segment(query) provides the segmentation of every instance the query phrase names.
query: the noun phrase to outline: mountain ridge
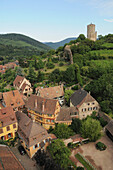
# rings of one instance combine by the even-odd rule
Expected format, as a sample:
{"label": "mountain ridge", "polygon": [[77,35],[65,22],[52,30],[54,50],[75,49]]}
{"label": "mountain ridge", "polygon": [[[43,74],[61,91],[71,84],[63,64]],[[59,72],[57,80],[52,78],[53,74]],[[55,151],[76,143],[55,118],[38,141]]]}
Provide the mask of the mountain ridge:
{"label": "mountain ridge", "polygon": [[7,34],[0,34],[0,44],[6,45],[10,45],[18,47],[28,47],[35,48],[40,51],[47,51],[51,49],[52,48],[43,43],[28,36],[21,34],[13,33],[9,33]]}
{"label": "mountain ridge", "polygon": [[45,42],[43,43],[54,49],[56,49],[61,46],[63,46],[67,43],[68,43],[72,40],[76,40],[78,38],[74,37],[69,37],[71,38],[67,38],[58,42]]}

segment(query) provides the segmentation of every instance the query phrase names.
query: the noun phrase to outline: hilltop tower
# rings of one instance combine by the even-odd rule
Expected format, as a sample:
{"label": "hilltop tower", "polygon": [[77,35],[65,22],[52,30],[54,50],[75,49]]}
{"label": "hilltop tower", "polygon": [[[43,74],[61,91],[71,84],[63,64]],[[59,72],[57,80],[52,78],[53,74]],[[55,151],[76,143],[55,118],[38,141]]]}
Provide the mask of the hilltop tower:
{"label": "hilltop tower", "polygon": [[87,25],[87,38],[93,41],[96,41],[97,37],[97,32],[95,32],[95,24],[94,24],[90,23],[92,24]]}

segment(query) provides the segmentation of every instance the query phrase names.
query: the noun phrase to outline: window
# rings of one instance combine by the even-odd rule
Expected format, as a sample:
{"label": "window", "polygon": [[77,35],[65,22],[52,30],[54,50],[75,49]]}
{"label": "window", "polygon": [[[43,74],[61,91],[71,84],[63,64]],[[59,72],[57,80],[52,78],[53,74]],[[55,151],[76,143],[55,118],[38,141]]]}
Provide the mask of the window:
{"label": "window", "polygon": [[97,110],[97,107],[93,107],[93,110]]}
{"label": "window", "polygon": [[46,140],[42,141],[45,143],[46,143]]}
{"label": "window", "polygon": [[12,102],[11,106],[15,105],[13,104]]}
{"label": "window", "polygon": [[84,108],[83,107],[82,112],[85,112],[86,110],[86,108]]}
{"label": "window", "polygon": [[51,122],[54,122],[54,120],[51,120]]}
{"label": "window", "polygon": [[0,134],[3,133],[3,129],[0,129]]}
{"label": "window", "polygon": [[10,129],[10,127],[8,125],[6,129],[7,129],[8,132]]}
{"label": "window", "polygon": [[35,145],[33,145],[33,150],[35,150]]}
{"label": "window", "polygon": [[52,117],[52,114],[48,114],[49,117]]}
{"label": "window", "polygon": [[96,104],[94,103],[93,101],[92,105]]}
{"label": "window", "polygon": [[37,148],[37,144],[36,143],[35,148]]}
{"label": "window", "polygon": [[92,109],[92,107],[90,107],[89,106],[88,111],[91,111]]}
{"label": "window", "polygon": [[90,103],[87,104],[90,105]]}
{"label": "window", "polygon": [[5,140],[5,137],[3,136],[2,135],[1,140]]}
{"label": "window", "polygon": [[8,136],[9,139],[11,137],[11,133],[9,133]]}
{"label": "window", "polygon": [[13,128],[16,128],[16,124],[13,124]]}

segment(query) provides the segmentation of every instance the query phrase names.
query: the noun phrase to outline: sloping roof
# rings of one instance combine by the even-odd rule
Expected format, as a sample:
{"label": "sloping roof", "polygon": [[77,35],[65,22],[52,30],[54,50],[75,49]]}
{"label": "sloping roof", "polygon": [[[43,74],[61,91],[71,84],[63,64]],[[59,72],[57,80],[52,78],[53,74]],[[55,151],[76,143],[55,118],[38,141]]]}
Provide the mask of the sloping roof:
{"label": "sloping roof", "polygon": [[2,122],[2,126],[4,127],[14,123],[17,122],[16,115],[15,117],[15,112],[14,112],[12,107],[11,106],[9,107],[5,107],[7,108],[0,109],[0,121]]}
{"label": "sloping roof", "polygon": [[20,90],[22,90],[22,93],[24,91],[26,86],[29,86],[25,83],[24,82]]}
{"label": "sloping roof", "polygon": [[0,101],[2,98],[2,92],[0,92]]}
{"label": "sloping roof", "polygon": [[39,89],[39,93],[40,97],[51,99],[58,98],[56,97],[64,96],[64,94],[63,85],[59,85],[61,86],[57,86],[45,88],[39,88],[39,87],[35,90],[37,91]]}
{"label": "sloping roof", "polygon": [[96,100],[86,91],[81,89],[79,89],[79,90],[72,94],[72,97],[71,95],[70,99],[73,105],[79,107],[83,102],[87,103],[85,102],[91,102]]}
{"label": "sloping roof", "polygon": [[54,114],[56,107],[56,103],[57,105],[58,100],[52,99],[46,99],[35,95],[31,95],[26,103],[26,107],[29,109],[36,111],[40,113],[47,114]]}
{"label": "sloping roof", "polygon": [[12,152],[8,146],[4,145],[0,145],[0,170],[4,170],[2,169],[9,170],[14,169],[14,170],[18,169],[19,170],[24,170],[23,166],[21,164]]}
{"label": "sloping roof", "polygon": [[74,107],[70,107],[68,108],[61,108],[59,113],[56,119],[56,122],[61,121],[72,121],[71,113],[77,112],[76,108]]}
{"label": "sloping roof", "polygon": [[14,86],[15,84],[18,88],[24,79],[24,77],[17,75],[17,76],[14,81],[13,84]]}
{"label": "sloping roof", "polygon": [[46,129],[37,123],[32,120],[25,114],[21,112],[16,112],[16,116],[18,121],[18,125],[19,127],[18,132],[23,138],[29,147],[30,146],[31,146],[37,143],[42,141],[43,140],[48,137],[50,137],[50,135],[48,134]]}
{"label": "sloping roof", "polygon": [[25,104],[18,90],[13,90],[15,91],[4,92],[3,95],[3,99],[7,107],[8,106],[13,106],[11,107],[16,108],[17,106],[17,108],[21,106],[25,105]]}
{"label": "sloping roof", "polygon": [[112,136],[113,134],[113,120],[112,120],[106,125],[106,129],[111,133]]}

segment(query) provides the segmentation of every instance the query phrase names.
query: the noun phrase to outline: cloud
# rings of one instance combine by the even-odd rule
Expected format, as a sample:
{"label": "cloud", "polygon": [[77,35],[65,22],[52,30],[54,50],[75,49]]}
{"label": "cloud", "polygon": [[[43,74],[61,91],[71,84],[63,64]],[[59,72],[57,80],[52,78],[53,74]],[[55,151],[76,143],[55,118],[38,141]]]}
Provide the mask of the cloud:
{"label": "cloud", "polygon": [[113,22],[113,19],[107,20],[109,19],[104,19],[104,21],[111,22]]}

